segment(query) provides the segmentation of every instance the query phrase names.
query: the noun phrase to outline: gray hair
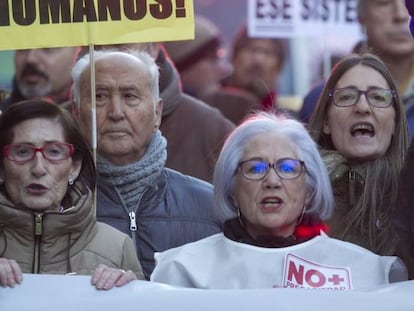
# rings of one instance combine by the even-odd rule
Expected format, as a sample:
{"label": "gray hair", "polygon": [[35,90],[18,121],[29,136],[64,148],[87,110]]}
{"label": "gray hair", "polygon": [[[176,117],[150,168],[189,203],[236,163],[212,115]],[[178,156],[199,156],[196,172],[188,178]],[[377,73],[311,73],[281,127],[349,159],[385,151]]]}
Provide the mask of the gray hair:
{"label": "gray hair", "polygon": [[[132,50],[123,51],[115,50],[100,50],[98,51],[94,51],[94,57],[95,63],[104,58],[109,57],[113,55],[127,55],[131,56],[135,58],[139,61],[145,64],[149,72],[151,79],[151,86],[154,109],[155,111],[156,105],[160,98],[159,93],[159,69],[155,61],[148,53],[144,51]],[[72,92],[72,98],[76,103],[79,109],[81,100],[80,95],[80,90],[81,86],[80,81],[81,76],[86,70],[90,68],[90,64],[91,60],[90,54],[88,53],[78,60],[74,66],[72,70],[72,77],[73,81]]]}
{"label": "gray hair", "polygon": [[237,216],[237,208],[234,204],[232,197],[235,176],[239,163],[242,159],[245,147],[255,135],[272,132],[281,134],[296,144],[298,158],[305,162],[306,170],[306,182],[311,198],[309,204],[306,208],[305,213],[317,215],[321,220],[328,219],[332,214],[334,207],[334,202],[331,185],[328,173],[319,153],[317,146],[302,123],[282,115],[276,115],[264,112],[258,112],[247,119],[236,128],[229,136],[224,144],[218,159],[216,163],[213,180],[214,187],[215,215],[218,221],[222,224],[227,220]]}

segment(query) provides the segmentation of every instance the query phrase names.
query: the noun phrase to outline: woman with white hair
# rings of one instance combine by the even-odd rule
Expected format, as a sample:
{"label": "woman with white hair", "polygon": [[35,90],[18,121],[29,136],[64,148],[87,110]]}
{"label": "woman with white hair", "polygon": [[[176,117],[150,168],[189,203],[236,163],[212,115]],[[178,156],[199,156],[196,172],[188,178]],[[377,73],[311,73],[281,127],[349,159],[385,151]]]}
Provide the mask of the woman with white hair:
{"label": "woman with white hair", "polygon": [[356,245],[330,238],[326,235],[323,220],[328,219],[333,212],[334,202],[328,174],[316,145],[303,125],[295,120],[262,112],[252,116],[239,125],[227,139],[215,167],[214,183],[216,215],[223,227],[223,232],[196,242],[155,254],[156,267],[151,277],[152,281],[187,287],[220,289],[290,287],[346,290],[366,288],[407,278],[405,266],[397,257],[387,256],[382,257]]}

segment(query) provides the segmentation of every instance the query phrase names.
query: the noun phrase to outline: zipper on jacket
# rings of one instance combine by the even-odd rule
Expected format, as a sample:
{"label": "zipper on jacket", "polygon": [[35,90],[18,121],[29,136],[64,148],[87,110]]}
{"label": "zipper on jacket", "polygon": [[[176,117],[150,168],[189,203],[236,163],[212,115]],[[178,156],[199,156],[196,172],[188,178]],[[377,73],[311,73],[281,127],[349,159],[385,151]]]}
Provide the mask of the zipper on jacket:
{"label": "zipper on jacket", "polygon": [[130,231],[130,235],[137,250],[139,249],[139,241],[137,238],[137,233],[138,227],[136,221],[136,215],[140,204],[142,199],[147,191],[148,191],[148,188],[144,190],[141,197],[140,198],[137,202],[135,206],[135,210],[130,210],[125,203],[120,193],[118,188],[115,187],[115,193],[116,191],[118,197],[121,202],[123,209],[125,210],[129,217],[130,225],[129,227]]}
{"label": "zipper on jacket", "polygon": [[35,213],[34,220],[34,229],[35,239],[34,252],[33,265],[32,270],[34,274],[38,274],[40,269],[40,245],[42,233],[42,225],[43,218],[42,220],[43,214],[41,213]]}
{"label": "zipper on jacket", "polygon": [[136,231],[137,229],[136,219],[136,215],[134,211],[130,211],[128,215],[129,215],[130,225],[130,231]]}

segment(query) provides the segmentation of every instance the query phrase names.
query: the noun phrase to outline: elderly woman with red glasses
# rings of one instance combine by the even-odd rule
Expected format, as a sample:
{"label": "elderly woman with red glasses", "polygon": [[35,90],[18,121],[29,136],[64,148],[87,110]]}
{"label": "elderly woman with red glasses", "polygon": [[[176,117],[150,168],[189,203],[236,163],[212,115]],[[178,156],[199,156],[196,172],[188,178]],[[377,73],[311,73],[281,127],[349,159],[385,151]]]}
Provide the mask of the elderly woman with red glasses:
{"label": "elderly woman with red glasses", "polygon": [[0,286],[13,287],[22,282],[24,273],[59,274],[74,274],[92,275],[92,284],[98,289],[110,289],[115,286],[121,286],[143,276],[132,241],[128,236],[104,224],[97,223],[93,201],[93,191],[95,187],[95,169],[93,159],[87,143],[69,112],[44,99],[33,99],[14,104],[4,111],[0,118],[0,147],[1,151],[0,170]]}
{"label": "elderly woman with red glasses", "polygon": [[315,143],[303,125],[295,120],[262,112],[252,116],[236,128],[226,141],[216,164],[214,176],[214,186],[216,215],[223,227],[223,232],[193,243],[155,254],[156,266],[151,276],[152,281],[188,287],[216,289],[265,288],[279,287],[342,290],[360,289],[406,279],[406,270],[404,265],[397,257],[391,256],[382,257],[356,245],[327,237],[323,220],[330,217],[335,208],[328,174]]}
{"label": "elderly woman with red glasses", "polygon": [[404,108],[400,100],[395,82],[385,64],[377,57],[371,54],[357,55],[353,54],[340,61],[332,70],[309,124],[311,134],[321,149],[322,157],[328,169],[336,203],[335,211],[328,222],[331,236],[343,240],[355,243],[381,255],[398,255],[405,258],[404,249],[398,246],[398,240],[390,222],[390,215],[396,204],[398,184],[398,176],[403,163],[408,144],[408,135]]}

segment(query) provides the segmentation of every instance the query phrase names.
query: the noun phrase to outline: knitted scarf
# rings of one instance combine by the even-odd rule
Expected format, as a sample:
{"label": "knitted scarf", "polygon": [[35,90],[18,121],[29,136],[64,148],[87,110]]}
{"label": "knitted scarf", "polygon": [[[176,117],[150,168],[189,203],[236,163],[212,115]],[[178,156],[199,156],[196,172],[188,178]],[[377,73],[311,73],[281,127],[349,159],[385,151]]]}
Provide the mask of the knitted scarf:
{"label": "knitted scarf", "polygon": [[153,136],[146,152],[143,157],[134,163],[122,166],[116,166],[101,156],[97,155],[97,165],[100,176],[116,187],[121,196],[122,200],[129,210],[133,210],[141,199],[144,192],[148,185],[152,185],[160,174],[165,165],[167,156],[166,145],[166,139],[162,136],[160,131],[158,130]]}

